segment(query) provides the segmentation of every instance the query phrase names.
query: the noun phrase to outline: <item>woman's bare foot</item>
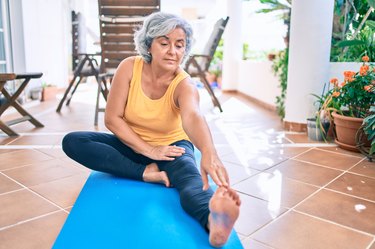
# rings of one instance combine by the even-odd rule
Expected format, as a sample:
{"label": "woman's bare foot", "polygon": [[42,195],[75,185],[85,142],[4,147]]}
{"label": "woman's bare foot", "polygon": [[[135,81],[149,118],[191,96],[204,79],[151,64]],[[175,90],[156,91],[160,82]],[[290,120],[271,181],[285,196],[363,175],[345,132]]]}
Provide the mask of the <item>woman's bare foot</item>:
{"label": "woman's bare foot", "polygon": [[216,247],[220,247],[224,245],[227,241],[235,222],[239,215],[239,209],[241,202],[237,193],[232,189],[224,187],[219,187],[214,194],[210,201],[209,205],[210,213],[208,221],[209,235],[209,241],[212,246]]}
{"label": "woman's bare foot", "polygon": [[165,184],[166,187],[169,187],[170,185],[169,179],[165,171],[160,171],[156,163],[152,163],[148,165],[147,165],[145,170],[144,171],[143,176],[143,180],[146,182],[160,183]]}

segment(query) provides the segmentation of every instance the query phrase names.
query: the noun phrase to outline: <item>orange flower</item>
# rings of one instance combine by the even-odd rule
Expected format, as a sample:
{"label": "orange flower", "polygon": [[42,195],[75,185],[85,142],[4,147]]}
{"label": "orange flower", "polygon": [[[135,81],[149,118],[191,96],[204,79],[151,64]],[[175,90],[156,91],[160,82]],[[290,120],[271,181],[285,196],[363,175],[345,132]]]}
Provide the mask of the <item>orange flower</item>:
{"label": "orange flower", "polygon": [[364,90],[370,92],[371,92],[371,90],[373,86],[371,85],[366,85],[365,87],[364,85]]}
{"label": "orange flower", "polygon": [[369,57],[366,55],[362,57],[362,61],[364,62],[368,62],[369,61]]}
{"label": "orange flower", "polygon": [[330,81],[330,83],[334,85],[335,86],[339,85],[338,84],[338,79],[336,78],[332,78]]}
{"label": "orange flower", "polygon": [[356,73],[352,71],[344,71],[344,74],[345,78],[349,78],[353,77]]}
{"label": "orange flower", "polygon": [[344,81],[348,81],[351,82],[355,79],[352,77],[354,77],[356,73],[352,71],[344,71]]}
{"label": "orange flower", "polygon": [[368,70],[369,70],[369,66],[368,65],[364,65],[360,67],[360,72],[359,72],[361,76],[362,76],[366,75]]}
{"label": "orange flower", "polygon": [[339,85],[342,87],[346,85],[346,82],[343,82]]}
{"label": "orange flower", "polygon": [[338,97],[340,94],[340,92],[334,91],[332,94],[333,97]]}

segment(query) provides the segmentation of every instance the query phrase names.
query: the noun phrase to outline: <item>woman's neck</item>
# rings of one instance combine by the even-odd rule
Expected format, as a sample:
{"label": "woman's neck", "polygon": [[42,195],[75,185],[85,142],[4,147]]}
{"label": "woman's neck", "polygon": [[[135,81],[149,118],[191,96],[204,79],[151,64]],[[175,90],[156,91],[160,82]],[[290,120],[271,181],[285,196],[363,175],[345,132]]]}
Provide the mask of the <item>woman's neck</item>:
{"label": "woman's neck", "polygon": [[147,67],[148,72],[147,72],[149,76],[152,81],[157,83],[164,82],[164,85],[167,81],[168,83],[168,84],[174,79],[178,72],[179,68],[176,68],[178,69],[174,71],[168,70],[164,70],[166,69],[162,68],[156,64],[154,64],[151,62],[152,63],[148,63],[146,67]]}

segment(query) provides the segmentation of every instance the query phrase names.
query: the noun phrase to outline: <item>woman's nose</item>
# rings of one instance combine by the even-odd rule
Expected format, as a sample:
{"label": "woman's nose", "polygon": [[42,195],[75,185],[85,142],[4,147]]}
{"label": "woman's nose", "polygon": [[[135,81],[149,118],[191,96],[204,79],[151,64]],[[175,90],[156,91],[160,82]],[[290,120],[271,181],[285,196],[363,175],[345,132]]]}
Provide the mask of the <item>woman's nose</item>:
{"label": "woman's nose", "polygon": [[169,46],[168,52],[172,54],[174,54],[176,50],[175,46],[171,45],[173,46]]}

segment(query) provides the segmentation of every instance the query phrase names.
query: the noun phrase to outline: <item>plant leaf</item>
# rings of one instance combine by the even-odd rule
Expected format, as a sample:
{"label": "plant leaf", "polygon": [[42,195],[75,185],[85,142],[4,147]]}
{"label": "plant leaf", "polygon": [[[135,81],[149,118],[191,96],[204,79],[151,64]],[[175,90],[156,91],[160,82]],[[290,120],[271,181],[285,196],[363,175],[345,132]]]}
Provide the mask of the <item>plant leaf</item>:
{"label": "plant leaf", "polygon": [[372,29],[375,29],[375,21],[369,20],[367,20],[366,23],[366,25]]}
{"label": "plant leaf", "polygon": [[367,0],[369,5],[373,8],[375,9],[375,0]]}
{"label": "plant leaf", "polygon": [[358,40],[344,40],[346,41],[341,41],[337,43],[336,44],[337,47],[355,46],[358,45],[366,45],[364,41]]}

